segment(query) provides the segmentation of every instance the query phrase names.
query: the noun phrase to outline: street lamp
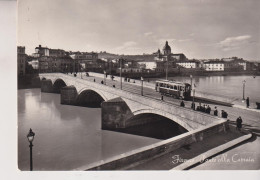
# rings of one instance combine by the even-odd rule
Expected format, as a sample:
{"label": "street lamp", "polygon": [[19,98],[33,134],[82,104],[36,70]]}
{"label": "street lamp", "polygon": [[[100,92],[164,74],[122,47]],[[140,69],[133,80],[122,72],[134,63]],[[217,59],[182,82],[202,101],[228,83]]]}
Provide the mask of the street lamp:
{"label": "street lamp", "polygon": [[104,83],[106,86],[106,71],[104,71]]}
{"label": "street lamp", "polygon": [[192,86],[193,86],[192,81],[193,81],[193,77],[194,76],[190,75],[191,81],[191,91],[193,89]]}
{"label": "street lamp", "polygon": [[119,59],[120,63],[120,88],[122,91],[122,59]]}
{"label": "street lamp", "polygon": [[243,84],[243,100],[245,100],[245,95],[244,97],[245,93],[245,85],[246,81],[244,79]]}
{"label": "street lamp", "polygon": [[166,80],[168,80],[168,54],[166,57],[166,64],[167,62],[166,67]]}
{"label": "street lamp", "polygon": [[33,169],[32,153],[32,151],[33,144],[32,143],[34,139],[35,134],[32,130],[31,127],[28,134],[27,133],[27,138],[30,144],[29,146],[30,148],[30,171],[34,170]]}
{"label": "street lamp", "polygon": [[143,97],[143,81],[144,81],[143,77],[141,77],[141,94]]}
{"label": "street lamp", "polygon": [[195,88],[194,86],[193,93],[193,103],[192,101],[193,107],[192,107],[195,111],[195,104],[194,100],[195,96]]}

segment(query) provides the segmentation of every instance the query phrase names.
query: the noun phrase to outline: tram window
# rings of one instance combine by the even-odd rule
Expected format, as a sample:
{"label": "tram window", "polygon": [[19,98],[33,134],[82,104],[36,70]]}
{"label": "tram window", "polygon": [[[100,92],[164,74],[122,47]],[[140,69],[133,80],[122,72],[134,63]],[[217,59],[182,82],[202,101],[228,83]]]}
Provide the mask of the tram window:
{"label": "tram window", "polygon": [[170,86],[170,89],[173,89],[173,86]]}
{"label": "tram window", "polygon": [[177,86],[175,85],[174,84],[174,89],[177,90]]}
{"label": "tram window", "polygon": [[169,88],[169,86],[170,85],[166,84],[166,87]]}
{"label": "tram window", "polygon": [[162,83],[160,83],[159,86],[162,87]]}

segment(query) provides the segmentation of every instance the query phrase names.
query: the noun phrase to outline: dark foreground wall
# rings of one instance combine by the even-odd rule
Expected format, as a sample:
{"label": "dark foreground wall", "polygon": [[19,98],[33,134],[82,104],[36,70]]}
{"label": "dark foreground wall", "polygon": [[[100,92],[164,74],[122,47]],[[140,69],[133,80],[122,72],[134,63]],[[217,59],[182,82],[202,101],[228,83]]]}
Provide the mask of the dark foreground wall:
{"label": "dark foreground wall", "polygon": [[204,128],[203,128],[174,137],[148,146],[119,155],[111,158],[105,161],[101,161],[96,163],[94,163],[88,166],[79,168],[74,170],[114,170],[123,169],[128,166],[132,164],[137,163],[137,164],[143,161],[147,160],[151,158],[160,156],[170,152],[179,148],[186,145],[196,142],[201,141],[205,138],[209,136],[213,135],[217,133],[222,133],[228,130],[228,122],[224,121],[222,123],[216,124],[211,125]]}

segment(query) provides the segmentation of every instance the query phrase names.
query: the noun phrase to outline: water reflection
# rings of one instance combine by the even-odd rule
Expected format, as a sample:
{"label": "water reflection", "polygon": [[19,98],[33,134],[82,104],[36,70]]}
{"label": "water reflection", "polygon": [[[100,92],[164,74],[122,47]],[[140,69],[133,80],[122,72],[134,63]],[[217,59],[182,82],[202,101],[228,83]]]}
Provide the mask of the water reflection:
{"label": "water reflection", "polygon": [[151,144],[160,141],[156,139],[109,131],[101,130],[101,108],[91,108],[75,106],[61,105],[60,102],[60,94],[41,93],[39,89],[28,89],[26,90],[18,90],[18,167],[22,170],[29,170],[29,149],[26,135],[31,127],[36,134],[33,148],[34,170],[70,170],[87,164],[106,159],[112,156],[127,152],[131,150]]}

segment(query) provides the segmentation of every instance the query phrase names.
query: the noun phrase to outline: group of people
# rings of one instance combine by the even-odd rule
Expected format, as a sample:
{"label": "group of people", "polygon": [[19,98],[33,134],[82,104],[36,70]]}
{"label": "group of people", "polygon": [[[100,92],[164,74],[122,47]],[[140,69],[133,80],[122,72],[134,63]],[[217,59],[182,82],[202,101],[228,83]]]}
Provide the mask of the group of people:
{"label": "group of people", "polygon": [[[211,110],[210,106],[205,104],[202,106],[200,102],[198,107],[197,105],[196,111],[197,110],[198,111],[204,112],[208,114],[210,114]],[[195,105],[192,104],[192,109]]]}

